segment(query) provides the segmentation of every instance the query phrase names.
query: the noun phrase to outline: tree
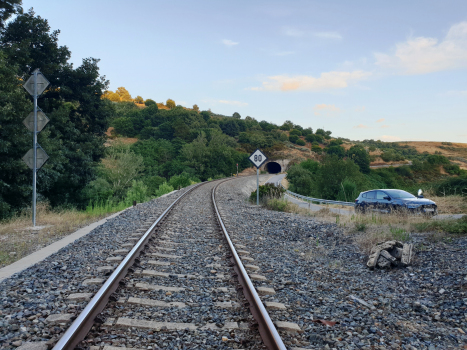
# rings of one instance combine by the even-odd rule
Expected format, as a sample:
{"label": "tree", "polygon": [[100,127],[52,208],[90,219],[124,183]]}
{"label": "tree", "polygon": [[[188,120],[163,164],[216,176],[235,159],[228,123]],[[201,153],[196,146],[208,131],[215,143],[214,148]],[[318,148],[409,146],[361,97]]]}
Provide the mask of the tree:
{"label": "tree", "polygon": [[306,140],[307,141],[311,143],[313,143],[316,139],[315,135],[313,134],[307,134],[305,138]]}
{"label": "tree", "polygon": [[31,137],[29,133],[22,123],[22,120],[32,111],[33,107],[32,103],[27,99],[22,87],[18,82],[17,77],[18,71],[16,66],[7,65],[5,56],[0,50],[0,220],[7,218],[11,214],[20,209],[24,206],[30,204],[31,196],[31,171],[21,159],[31,146]]}
{"label": "tree", "polygon": [[132,101],[132,98],[130,94],[127,89],[123,87],[119,87],[115,92],[120,98],[121,101],[128,102]]}
{"label": "tree", "polygon": [[146,99],[148,100],[145,100],[144,104],[148,107],[154,105],[158,106],[157,105],[157,104],[154,100],[150,99]]}
{"label": "tree", "polygon": [[297,140],[300,138],[296,135],[293,134],[289,136],[289,141],[293,143],[297,143]]}
{"label": "tree", "polygon": [[144,103],[144,99],[140,96],[137,96],[134,101],[135,103],[142,104]]}
{"label": "tree", "polygon": [[357,145],[353,145],[347,152],[347,156],[355,162],[359,167],[361,172],[365,174],[369,174],[370,172],[370,157],[368,153],[363,146]]}
{"label": "tree", "polygon": [[133,180],[137,179],[144,168],[143,161],[143,157],[134,153],[128,147],[118,146],[111,147],[107,150],[108,154],[102,161],[102,164],[100,168],[100,174],[110,185],[113,192],[117,198],[123,198],[124,195],[127,188],[131,186]]}
{"label": "tree", "polygon": [[193,106],[193,110],[197,112],[199,112],[199,108],[197,104],[194,104]]}
{"label": "tree", "polygon": [[11,15],[16,14],[21,14],[23,13],[22,4],[22,0],[2,0],[0,4],[0,28],[4,28],[5,23],[6,21]]}
{"label": "tree", "polygon": [[290,120],[286,120],[282,126],[280,128],[281,130],[288,131],[292,129],[294,125]]}
{"label": "tree", "polygon": [[167,107],[171,109],[175,108],[176,106],[175,101],[171,99],[167,99],[166,104]]}
{"label": "tree", "polygon": [[[4,52],[7,66],[17,61],[18,67],[17,76],[24,80],[38,67],[48,80],[50,84],[39,100],[39,105],[51,121],[39,135],[39,142],[49,155],[49,160],[38,174],[38,191],[54,205],[66,203],[75,204],[83,204],[80,200],[80,193],[87,183],[96,177],[96,164],[104,154],[105,132],[108,127],[108,121],[113,112],[112,104],[106,99],[100,99],[108,84],[104,77],[99,76],[98,60],[91,58],[84,59],[79,67],[75,68],[68,62],[71,54],[67,47],[58,45],[58,31],[51,31],[47,21],[36,15],[31,9],[28,13],[19,15],[7,25],[0,39],[0,49]],[[14,135],[9,135],[5,140],[10,141]],[[17,182],[23,181],[18,177]]]}
{"label": "tree", "polygon": [[241,119],[241,117],[239,113],[238,112],[234,112],[232,116],[233,118],[237,119]]}

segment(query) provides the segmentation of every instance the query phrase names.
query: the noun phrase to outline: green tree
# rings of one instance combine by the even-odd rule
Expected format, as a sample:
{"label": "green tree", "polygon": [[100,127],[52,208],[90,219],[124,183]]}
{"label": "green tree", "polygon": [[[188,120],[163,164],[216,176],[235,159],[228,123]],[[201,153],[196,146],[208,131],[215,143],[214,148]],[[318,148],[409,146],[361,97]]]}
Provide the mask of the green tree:
{"label": "green tree", "polygon": [[357,145],[353,145],[347,152],[347,156],[355,162],[359,167],[361,172],[365,174],[369,174],[370,172],[370,157],[368,153],[363,146]]}
{"label": "green tree", "polygon": [[199,108],[197,104],[194,104],[193,106],[193,110],[197,112],[199,112]]}
{"label": "green tree", "polygon": [[[0,38],[0,49],[5,53],[6,65],[18,64],[17,76],[23,80],[27,79],[33,70],[38,68],[51,83],[39,100],[39,105],[51,121],[39,135],[39,142],[49,155],[49,160],[38,174],[38,191],[54,205],[65,203],[82,204],[79,195],[86,184],[96,177],[96,164],[104,154],[105,132],[108,126],[108,121],[113,112],[112,102],[101,98],[108,85],[107,81],[99,75],[98,60],[91,58],[84,59],[81,65],[75,69],[69,62],[70,52],[67,47],[58,45],[58,31],[51,32],[47,20],[35,15],[31,9],[28,13],[19,15],[7,25]],[[10,135],[7,140],[14,136]]]}
{"label": "green tree", "polygon": [[286,120],[280,128],[281,130],[288,131],[292,129],[294,125],[290,120]]}
{"label": "green tree", "polygon": [[136,180],[144,169],[143,161],[143,157],[134,153],[127,147],[119,145],[111,147],[107,150],[108,154],[102,161],[102,164],[100,168],[100,174],[111,186],[113,192],[117,198],[123,198],[127,188],[131,186],[133,180]]}
{"label": "green tree", "polygon": [[139,96],[135,97],[135,98],[134,102],[139,104],[143,104],[144,103],[144,99],[140,96]]}
{"label": "green tree", "polygon": [[0,3],[0,29],[4,28],[6,20],[12,15],[15,14],[21,14],[23,13],[22,4],[22,0],[2,0]]}
{"label": "green tree", "polygon": [[147,107],[154,105],[158,106],[157,105],[157,104],[154,100],[150,99],[146,99],[144,103]]}
{"label": "green tree", "polygon": [[16,211],[29,204],[31,199],[31,171],[21,159],[31,146],[31,136],[21,121],[32,111],[33,107],[32,103],[27,99],[22,87],[18,82],[17,77],[18,71],[16,66],[11,66],[6,63],[5,55],[0,50],[0,220],[8,217],[11,213]]}
{"label": "green tree", "polygon": [[293,135],[293,134],[289,136],[289,141],[293,143],[298,143],[296,142],[300,139],[299,138],[297,135]]}
{"label": "green tree", "polygon": [[238,112],[234,112],[232,117],[236,119],[241,119],[241,117],[239,113]]}
{"label": "green tree", "polygon": [[171,99],[167,99],[166,104],[167,107],[171,109],[175,108],[176,106],[175,101]]}

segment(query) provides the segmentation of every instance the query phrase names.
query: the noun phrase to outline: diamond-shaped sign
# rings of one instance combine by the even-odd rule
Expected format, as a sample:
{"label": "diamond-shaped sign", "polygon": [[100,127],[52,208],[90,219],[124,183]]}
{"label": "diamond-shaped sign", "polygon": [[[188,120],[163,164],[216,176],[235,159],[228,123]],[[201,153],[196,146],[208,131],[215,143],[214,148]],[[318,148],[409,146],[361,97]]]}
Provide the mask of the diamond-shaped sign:
{"label": "diamond-shaped sign", "polygon": [[[37,156],[36,169],[40,169],[48,159],[49,158],[44,150],[39,146],[37,149]],[[27,164],[29,168],[33,169],[34,165],[34,150],[30,149],[25,155],[22,159]]]}
{"label": "diamond-shaped sign", "polygon": [[268,158],[261,152],[262,151],[258,149],[250,155],[249,160],[258,168],[259,168],[266,162]]}
{"label": "diamond-shaped sign", "polygon": [[[38,72],[37,77],[37,96],[39,96],[46,89],[49,84],[49,82],[44,76],[42,73]],[[34,95],[34,75],[31,75],[30,77],[23,86],[33,97]]]}
{"label": "diamond-shaped sign", "polygon": [[[38,111],[37,114],[37,132],[40,132],[50,120],[47,117],[42,111]],[[23,123],[29,131],[33,132],[34,130],[34,112],[31,112],[23,121]]]}

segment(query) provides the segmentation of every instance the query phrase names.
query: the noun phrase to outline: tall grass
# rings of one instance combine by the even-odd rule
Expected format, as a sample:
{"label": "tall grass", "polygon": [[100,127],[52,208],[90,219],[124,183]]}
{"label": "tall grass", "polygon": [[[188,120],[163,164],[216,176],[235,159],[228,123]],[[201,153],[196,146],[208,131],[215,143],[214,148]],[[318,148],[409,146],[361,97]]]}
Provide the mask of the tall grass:
{"label": "tall grass", "polygon": [[127,208],[132,205],[126,201],[122,201],[116,202],[109,200],[104,202],[100,201],[93,203],[89,203],[85,210],[86,214],[93,216],[99,216],[112,213],[118,212]]}

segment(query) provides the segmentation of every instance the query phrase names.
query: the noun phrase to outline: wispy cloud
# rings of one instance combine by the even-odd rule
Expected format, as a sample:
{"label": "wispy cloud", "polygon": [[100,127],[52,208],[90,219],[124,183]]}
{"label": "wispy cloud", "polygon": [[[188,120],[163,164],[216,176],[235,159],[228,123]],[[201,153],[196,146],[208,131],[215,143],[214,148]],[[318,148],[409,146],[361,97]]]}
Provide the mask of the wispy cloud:
{"label": "wispy cloud", "polygon": [[364,112],[366,108],[365,106],[360,106],[362,107],[357,107],[355,108],[355,112]]}
{"label": "wispy cloud", "polygon": [[240,44],[237,42],[235,42],[231,40],[227,39],[223,39],[222,42],[222,43],[228,47],[230,47]]}
{"label": "wispy cloud", "polygon": [[440,41],[436,38],[424,37],[409,38],[406,42],[396,44],[395,51],[391,54],[379,53],[375,53],[376,64],[381,67],[395,70],[399,73],[408,75],[423,74],[440,71],[467,67],[467,20],[454,25],[450,28],[444,39]]}
{"label": "wispy cloud", "polygon": [[318,115],[333,116],[341,112],[341,110],[340,108],[335,106],[336,105],[318,104],[313,107],[314,113],[314,114],[318,116]]}
{"label": "wispy cloud", "polygon": [[359,125],[352,127],[355,129],[365,129],[370,128],[366,125],[360,124]]}
{"label": "wispy cloud", "polygon": [[385,118],[381,118],[377,120],[376,123],[380,123],[385,121]]}
{"label": "wispy cloud", "polygon": [[258,91],[262,90],[275,91],[318,91],[347,88],[350,84],[368,78],[371,74],[370,72],[358,71],[348,72],[342,71],[322,72],[320,77],[316,77],[303,75],[299,76],[293,76],[283,75],[271,76],[267,78],[268,80],[263,82],[261,87],[254,87],[249,89]]}
{"label": "wispy cloud", "polygon": [[237,106],[246,106],[249,104],[245,102],[235,101],[224,100],[220,100],[217,102],[224,104],[232,105]]}
{"label": "wispy cloud", "polygon": [[401,141],[402,139],[400,137],[388,135],[382,135],[380,138],[380,140],[384,141],[389,142]]}
{"label": "wispy cloud", "polygon": [[387,125],[383,125],[379,128],[388,128],[391,126]]}
{"label": "wispy cloud", "polygon": [[314,32],[311,34],[315,37],[316,37],[324,39],[338,39],[338,40],[342,39],[342,36],[337,32],[331,31],[329,32]]}

